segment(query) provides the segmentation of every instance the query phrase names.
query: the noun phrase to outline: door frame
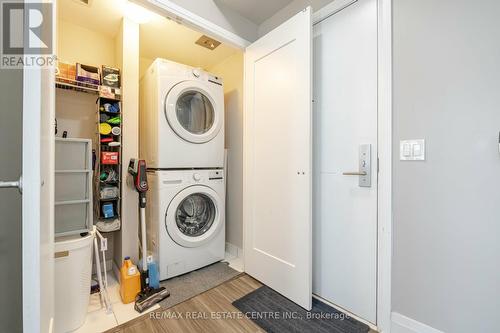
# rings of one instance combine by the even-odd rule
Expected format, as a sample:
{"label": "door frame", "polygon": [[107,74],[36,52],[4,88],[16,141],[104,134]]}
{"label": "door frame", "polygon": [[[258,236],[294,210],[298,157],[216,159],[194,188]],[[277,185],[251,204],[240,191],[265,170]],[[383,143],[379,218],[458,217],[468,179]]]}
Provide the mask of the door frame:
{"label": "door frame", "polygon": [[[54,329],[54,233],[54,203],[55,135],[54,130],[55,108],[55,70],[51,68],[44,69],[34,66],[23,66],[23,103],[22,110],[23,114],[22,145],[22,309],[23,331],[30,332],[37,332],[42,331],[52,333]],[[52,0],[47,2],[52,4],[52,17],[56,18],[57,8],[57,2]],[[56,19],[52,19],[52,40],[56,41]],[[30,3],[30,0],[24,0],[24,3]],[[55,52],[56,43],[53,43],[54,51]],[[50,110],[48,114],[43,113]]]}
{"label": "door frame", "polygon": [[[378,120],[378,196],[377,285],[377,329],[381,332],[390,332],[391,326],[391,287],[392,253],[392,121],[392,0],[377,0],[378,24]],[[185,9],[169,0],[132,0],[160,14],[164,15],[198,30],[205,32],[242,50],[249,46],[250,42],[219,26]],[[336,0],[313,13],[313,25],[323,19],[354,3],[359,0]]]}

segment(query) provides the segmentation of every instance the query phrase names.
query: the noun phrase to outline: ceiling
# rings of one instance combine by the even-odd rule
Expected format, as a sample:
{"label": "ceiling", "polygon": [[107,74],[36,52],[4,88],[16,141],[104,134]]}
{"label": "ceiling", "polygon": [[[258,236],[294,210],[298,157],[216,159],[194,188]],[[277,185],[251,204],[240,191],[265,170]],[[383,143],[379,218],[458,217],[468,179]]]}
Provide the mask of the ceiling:
{"label": "ceiling", "polygon": [[258,25],[259,25],[279,11],[281,9],[293,1],[293,0],[224,0],[215,0],[216,2],[221,4],[229,8]]}
{"label": "ceiling", "polygon": [[92,0],[91,6],[84,5],[75,0],[58,1],[58,18],[110,37],[115,38],[120,29],[122,18],[127,15],[136,17],[137,12],[144,11],[143,16],[147,16],[148,22],[140,24],[140,47],[141,57],[153,60],[157,57],[161,57],[196,67],[207,69],[222,62],[235,53],[236,49],[223,43],[214,50],[208,50],[194,43],[202,34],[178,23],[150,12],[136,5],[131,6],[127,0]]}
{"label": "ceiling", "polygon": [[158,57],[164,58],[189,65],[195,67],[203,68],[209,70],[215,65],[222,62],[238,51],[234,48],[225,44],[221,44],[214,50],[210,50],[195,44],[202,34],[196,31],[179,24],[174,21],[162,18],[140,26],[140,45],[141,57],[153,60]]}

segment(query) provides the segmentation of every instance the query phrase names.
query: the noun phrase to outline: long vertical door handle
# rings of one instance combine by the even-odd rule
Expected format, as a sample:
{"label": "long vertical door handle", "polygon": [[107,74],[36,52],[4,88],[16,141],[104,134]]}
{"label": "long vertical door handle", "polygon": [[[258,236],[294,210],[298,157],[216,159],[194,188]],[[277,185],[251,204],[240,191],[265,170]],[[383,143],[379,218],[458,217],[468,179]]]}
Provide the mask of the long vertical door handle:
{"label": "long vertical door handle", "polygon": [[359,187],[371,187],[371,144],[360,144],[359,147],[359,171],[351,172],[344,172],[343,175],[350,176],[359,176]]}
{"label": "long vertical door handle", "polygon": [[22,195],[22,176],[16,181],[0,181],[0,188],[17,188]]}

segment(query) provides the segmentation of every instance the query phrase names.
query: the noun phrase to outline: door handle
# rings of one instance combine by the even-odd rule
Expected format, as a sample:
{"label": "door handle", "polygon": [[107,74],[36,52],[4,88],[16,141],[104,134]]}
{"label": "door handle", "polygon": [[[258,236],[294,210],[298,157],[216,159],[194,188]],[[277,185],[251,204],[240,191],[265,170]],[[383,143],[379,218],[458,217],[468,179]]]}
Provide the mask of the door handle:
{"label": "door handle", "polygon": [[350,176],[359,176],[359,187],[371,187],[371,144],[360,144],[359,147],[359,171],[351,172],[344,172],[343,175]]}
{"label": "door handle", "polygon": [[343,175],[352,176],[366,176],[367,174],[367,173],[363,171],[364,172],[344,172]]}
{"label": "door handle", "polygon": [[0,181],[0,188],[17,188],[19,191],[21,195],[22,193],[22,176],[16,181]]}

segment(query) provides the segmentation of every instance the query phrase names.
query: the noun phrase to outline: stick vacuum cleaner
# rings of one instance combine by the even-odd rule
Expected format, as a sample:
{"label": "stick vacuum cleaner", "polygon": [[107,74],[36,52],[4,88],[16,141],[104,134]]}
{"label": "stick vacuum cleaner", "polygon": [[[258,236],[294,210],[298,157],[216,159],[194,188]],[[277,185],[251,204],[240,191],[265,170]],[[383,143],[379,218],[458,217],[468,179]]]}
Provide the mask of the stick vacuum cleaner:
{"label": "stick vacuum cleaner", "polygon": [[137,295],[134,308],[140,313],[171,295],[164,287],[162,287],[155,289],[151,287],[150,288],[148,275],[147,254],[146,221],[146,194],[148,188],[146,164],[144,160],[135,159],[131,159],[129,165],[128,171],[133,176],[134,182],[134,186],[139,195],[140,220],[141,230],[142,266],[141,277],[141,292]]}

